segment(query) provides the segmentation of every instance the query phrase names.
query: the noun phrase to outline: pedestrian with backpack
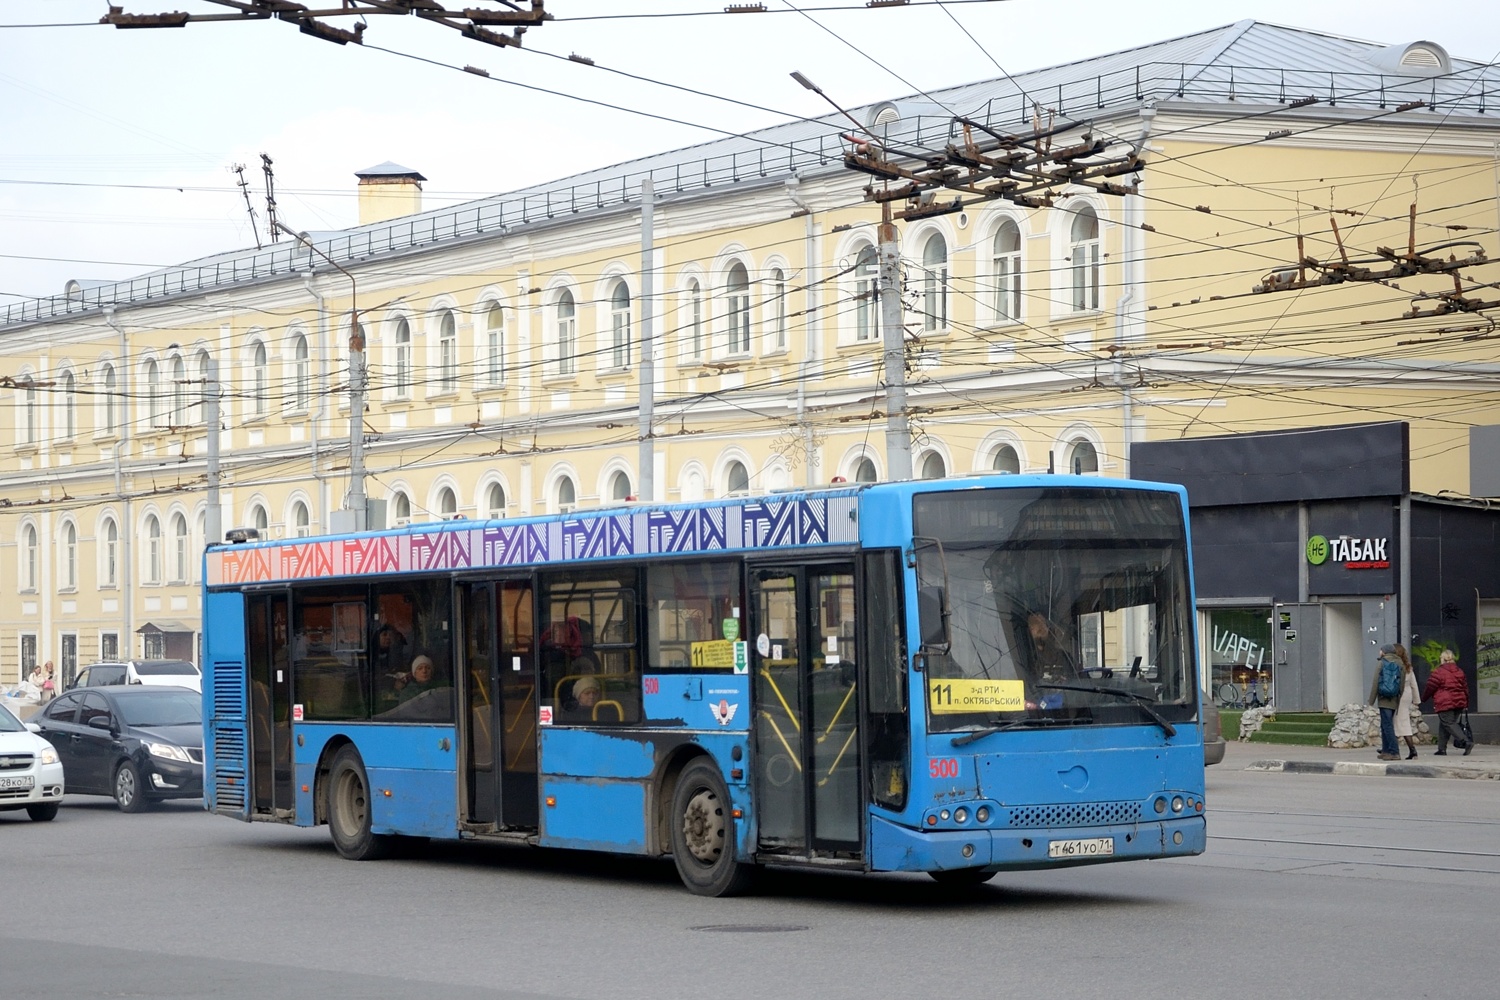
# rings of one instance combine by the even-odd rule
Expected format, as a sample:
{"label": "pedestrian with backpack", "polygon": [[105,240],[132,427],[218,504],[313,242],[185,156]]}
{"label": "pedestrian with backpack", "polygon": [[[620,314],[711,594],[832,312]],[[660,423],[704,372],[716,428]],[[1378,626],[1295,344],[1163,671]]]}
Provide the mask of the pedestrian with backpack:
{"label": "pedestrian with backpack", "polygon": [[1394,715],[1400,704],[1403,673],[1401,661],[1405,652],[1397,644],[1382,645],[1368,702],[1378,706],[1380,716],[1381,746],[1378,758],[1382,760],[1400,760],[1394,725]]}
{"label": "pedestrian with backpack", "polygon": [[1422,692],[1422,701],[1431,698],[1434,710],[1439,716],[1438,755],[1446,755],[1450,736],[1456,748],[1462,748],[1466,757],[1472,750],[1472,742],[1467,739],[1460,726],[1460,718],[1468,706],[1468,686],[1466,677],[1456,662],[1456,654],[1449,648],[1440,653],[1440,664],[1429,676]]}

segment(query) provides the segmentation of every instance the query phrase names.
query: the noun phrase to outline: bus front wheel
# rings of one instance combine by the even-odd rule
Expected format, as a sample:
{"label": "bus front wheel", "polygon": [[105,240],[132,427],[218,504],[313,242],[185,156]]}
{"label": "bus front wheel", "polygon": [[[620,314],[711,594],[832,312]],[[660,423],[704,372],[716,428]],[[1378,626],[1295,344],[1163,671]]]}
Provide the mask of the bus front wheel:
{"label": "bus front wheel", "polygon": [[672,850],[676,867],[685,886],[694,894],[717,897],[737,895],[749,888],[755,866],[735,861],[735,824],[727,788],[717,766],[709,759],[700,757],[687,765],[680,776],[673,798],[671,821]]}
{"label": "bus front wheel", "polygon": [[390,837],[372,834],[371,799],[367,774],[359,754],[354,747],[346,745],[337,752],[331,766],[327,783],[326,813],[333,841],[340,855],[351,860],[374,860],[384,855],[390,847]]}

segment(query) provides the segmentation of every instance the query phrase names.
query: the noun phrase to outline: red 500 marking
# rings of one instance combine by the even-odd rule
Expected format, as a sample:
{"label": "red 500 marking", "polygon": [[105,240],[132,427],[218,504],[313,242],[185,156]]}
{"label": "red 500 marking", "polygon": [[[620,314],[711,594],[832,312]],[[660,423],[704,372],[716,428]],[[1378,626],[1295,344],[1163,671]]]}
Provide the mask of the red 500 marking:
{"label": "red 500 marking", "polygon": [[929,760],[929,771],[931,777],[940,778],[956,778],[959,773],[959,765],[956,758],[938,758]]}
{"label": "red 500 marking", "polygon": [[655,677],[645,677],[643,680],[644,694],[659,694],[659,679]]}

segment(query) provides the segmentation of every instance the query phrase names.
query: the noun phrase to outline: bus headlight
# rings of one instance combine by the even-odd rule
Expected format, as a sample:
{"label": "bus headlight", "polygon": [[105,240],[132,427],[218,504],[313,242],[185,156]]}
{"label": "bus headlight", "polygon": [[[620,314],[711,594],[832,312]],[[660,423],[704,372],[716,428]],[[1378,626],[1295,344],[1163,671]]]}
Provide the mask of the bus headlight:
{"label": "bus headlight", "polygon": [[1183,799],[1179,796],[1175,796],[1172,800],[1172,809],[1174,813],[1178,813],[1182,812],[1184,805]]}

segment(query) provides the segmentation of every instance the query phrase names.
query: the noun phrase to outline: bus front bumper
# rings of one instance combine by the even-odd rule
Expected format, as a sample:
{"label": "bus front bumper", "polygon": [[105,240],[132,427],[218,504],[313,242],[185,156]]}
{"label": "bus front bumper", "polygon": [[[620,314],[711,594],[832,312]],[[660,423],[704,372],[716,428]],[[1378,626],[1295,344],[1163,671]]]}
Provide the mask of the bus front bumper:
{"label": "bus front bumper", "polygon": [[895,824],[879,816],[871,816],[870,867],[876,871],[930,871],[979,867],[995,870],[1028,870],[1132,860],[1200,855],[1206,848],[1206,819],[1198,815],[1158,821],[1083,828],[985,829],[923,832]]}

